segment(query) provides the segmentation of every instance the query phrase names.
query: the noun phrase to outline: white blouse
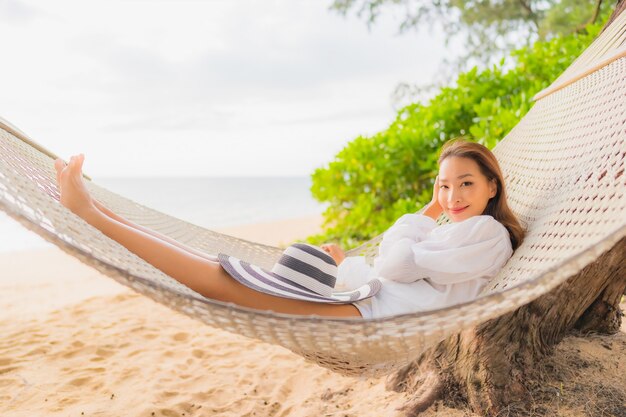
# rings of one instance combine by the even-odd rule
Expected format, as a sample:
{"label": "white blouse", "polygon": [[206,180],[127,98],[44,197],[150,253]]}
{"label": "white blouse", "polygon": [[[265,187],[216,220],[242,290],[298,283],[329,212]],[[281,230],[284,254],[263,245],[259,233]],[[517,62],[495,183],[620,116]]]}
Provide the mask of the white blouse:
{"label": "white blouse", "polygon": [[504,265],[513,253],[510,237],[507,229],[490,215],[478,215],[459,222],[439,225],[430,217],[416,213],[409,213],[400,217],[384,234],[379,247],[379,253],[370,267],[363,256],[346,257],[338,267],[337,288],[355,289],[374,277],[379,277],[383,283],[381,290],[373,297],[352,303],[358,308],[364,318],[374,318],[441,308],[470,300],[476,297],[485,285]]}

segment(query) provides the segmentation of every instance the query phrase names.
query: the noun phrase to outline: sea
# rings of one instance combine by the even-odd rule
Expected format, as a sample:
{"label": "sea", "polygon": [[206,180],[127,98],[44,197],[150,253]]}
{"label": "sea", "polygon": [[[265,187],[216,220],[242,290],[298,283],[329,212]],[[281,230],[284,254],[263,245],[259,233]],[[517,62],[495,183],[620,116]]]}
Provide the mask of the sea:
{"label": "sea", "polygon": [[[131,177],[93,178],[93,182],[107,189],[144,205],[206,228],[212,229],[274,221],[320,214],[326,209],[329,203],[320,203],[312,197],[310,190],[312,184],[310,176],[302,177],[165,177],[135,178]],[[24,250],[52,246],[43,239],[0,211],[0,251]]]}

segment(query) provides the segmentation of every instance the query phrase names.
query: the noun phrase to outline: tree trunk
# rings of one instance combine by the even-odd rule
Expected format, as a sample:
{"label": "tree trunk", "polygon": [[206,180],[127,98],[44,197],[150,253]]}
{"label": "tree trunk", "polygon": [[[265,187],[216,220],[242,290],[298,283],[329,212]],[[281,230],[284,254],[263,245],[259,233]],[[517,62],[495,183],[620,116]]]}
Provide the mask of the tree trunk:
{"label": "tree trunk", "polygon": [[601,32],[602,33],[625,9],[626,11],[626,0],[618,0],[613,11],[613,12],[605,24]]}
{"label": "tree trunk", "polygon": [[555,347],[570,330],[613,334],[619,331],[622,313],[619,307],[620,298],[626,288],[626,265],[624,261],[626,242],[625,238],[578,274],[572,277],[549,293],[514,311],[448,338],[426,352],[418,359],[389,377],[386,389],[413,393],[413,399],[405,404],[401,410],[408,416],[414,416],[425,410],[438,399],[445,399],[447,405],[469,407],[479,415],[494,416],[506,410],[509,415],[529,416],[531,400],[528,393],[542,381],[542,376],[536,370],[542,358],[552,353]]}

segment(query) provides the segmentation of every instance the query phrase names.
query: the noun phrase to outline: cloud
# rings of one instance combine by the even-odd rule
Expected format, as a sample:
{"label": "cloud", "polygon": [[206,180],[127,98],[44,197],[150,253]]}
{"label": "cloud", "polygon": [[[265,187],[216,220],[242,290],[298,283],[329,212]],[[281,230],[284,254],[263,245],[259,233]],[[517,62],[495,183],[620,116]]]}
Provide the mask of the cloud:
{"label": "cloud", "polygon": [[23,24],[28,23],[38,17],[44,15],[39,10],[22,2],[15,0],[3,0],[0,4],[0,20],[9,24]]}
{"label": "cloud", "polygon": [[[343,144],[364,131],[383,130],[393,117],[389,96],[399,81],[426,81],[432,77],[445,52],[441,36],[411,33],[396,37],[398,23],[382,17],[370,31],[362,20],[338,16],[316,1],[279,0],[270,2],[246,1],[57,1],[47,3],[8,1],[0,4],[0,38],[16,40],[5,45],[4,55],[21,57],[0,68],[0,112],[27,132],[41,132],[47,148],[67,152],[78,146],[90,148],[95,167],[105,167],[107,158],[114,158],[116,144],[134,142],[137,149],[150,147],[153,161],[170,156],[166,146],[153,146],[157,142],[168,143],[174,138],[184,138],[191,147],[242,146],[253,139],[273,149],[286,141],[311,140],[334,144],[316,150],[315,165],[332,158]],[[230,161],[225,155],[202,167],[203,174],[262,170],[238,159]],[[159,172],[159,165],[134,157],[118,163],[119,171]],[[290,163],[277,161],[271,166],[274,173],[299,167],[311,167],[310,154],[294,155]],[[168,171],[188,170],[188,166],[176,159],[167,167]]]}

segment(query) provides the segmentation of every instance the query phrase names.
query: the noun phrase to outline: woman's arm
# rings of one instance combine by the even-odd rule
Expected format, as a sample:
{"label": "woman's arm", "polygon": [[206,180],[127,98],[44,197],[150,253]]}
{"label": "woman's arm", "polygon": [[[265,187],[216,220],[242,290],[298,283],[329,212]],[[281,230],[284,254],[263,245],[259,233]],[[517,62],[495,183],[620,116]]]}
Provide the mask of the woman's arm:
{"label": "woman's arm", "polygon": [[437,175],[435,182],[433,192],[433,196],[430,202],[422,209],[423,213],[417,212],[429,217],[436,221],[442,213],[443,209],[439,203],[438,199],[439,187],[439,183]]}
{"label": "woman's arm", "polygon": [[128,226],[162,240],[168,243],[193,254],[209,260],[217,262],[218,260],[217,256],[210,255],[186,245],[174,239],[150,229],[137,224],[115,213],[102,204],[98,200],[94,199],[94,203],[97,209],[112,219],[127,226]]}
{"label": "woman's arm", "polygon": [[440,206],[439,204],[435,204],[431,201],[425,208],[423,212],[419,214],[422,214],[431,218],[436,221],[442,213],[443,211]]}

